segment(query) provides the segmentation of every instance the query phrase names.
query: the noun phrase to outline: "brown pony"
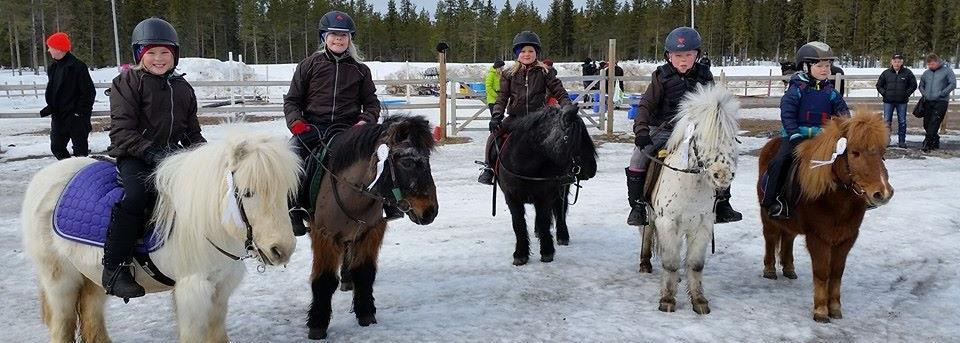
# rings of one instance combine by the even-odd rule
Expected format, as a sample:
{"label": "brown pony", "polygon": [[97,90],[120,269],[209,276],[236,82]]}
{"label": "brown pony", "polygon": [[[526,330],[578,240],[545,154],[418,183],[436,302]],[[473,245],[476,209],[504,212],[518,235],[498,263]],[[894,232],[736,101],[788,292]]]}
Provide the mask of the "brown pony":
{"label": "brown pony", "polygon": [[[865,211],[869,208],[886,204],[894,194],[883,159],[890,134],[880,115],[858,109],[852,118],[836,117],[826,123],[821,134],[800,144],[794,152],[800,193],[791,218],[784,220],[773,220],[761,209],[765,249],[763,277],[776,280],[775,253],[778,248],[784,277],[796,279],[793,255],[793,243],[797,234],[804,234],[807,248],[810,253],[814,280],[814,299],[813,318],[819,322],[829,322],[831,318],[842,319],[840,295],[842,278],[847,255],[857,238]],[[781,138],[773,138],[762,148],[759,160],[759,175],[763,175],[769,162],[775,155],[781,143]],[[847,148],[833,163],[819,167],[811,167],[811,161],[829,161],[841,136],[847,139]],[[762,196],[758,181],[758,195]]]}
{"label": "brown pony", "polygon": [[[387,224],[383,216],[382,207],[384,202],[392,202],[406,212],[410,220],[419,225],[431,224],[439,211],[434,181],[432,177],[429,158],[434,146],[429,123],[421,117],[390,116],[381,124],[369,124],[349,129],[335,136],[329,145],[330,155],[316,200],[310,235],[312,241],[313,263],[311,278],[312,300],[307,319],[310,339],[325,339],[331,316],[331,299],[340,281],[337,272],[342,264],[344,274],[350,273],[353,283],[353,310],[361,327],[376,324],[373,285],[376,275],[377,259]],[[389,150],[382,174],[377,178],[380,145],[386,145]]]}

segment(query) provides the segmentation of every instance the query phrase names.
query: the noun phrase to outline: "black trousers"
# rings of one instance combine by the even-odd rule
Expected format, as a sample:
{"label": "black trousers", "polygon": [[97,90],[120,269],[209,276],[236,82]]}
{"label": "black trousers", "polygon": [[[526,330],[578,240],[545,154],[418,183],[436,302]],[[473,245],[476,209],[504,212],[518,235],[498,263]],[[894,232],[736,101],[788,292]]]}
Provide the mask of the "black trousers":
{"label": "black trousers", "polygon": [[772,205],[783,187],[784,179],[792,161],[793,161],[792,155],[794,148],[799,142],[792,143],[786,138],[782,138],[776,157],[770,162],[766,171],[767,177],[764,187],[764,197],[761,203],[762,206],[768,206]]}
{"label": "black trousers", "polygon": [[156,167],[137,157],[120,157],[117,161],[117,166],[122,184],[125,192],[123,197],[120,202],[120,209],[132,216],[141,216],[146,219],[147,214],[152,212],[157,196],[157,192],[149,176]]}
{"label": "black trousers", "polygon": [[924,105],[925,113],[923,120],[923,126],[925,130],[925,139],[923,144],[923,148],[938,149],[940,140],[939,129],[944,118],[948,107],[948,101],[931,101],[927,100]]}
{"label": "black trousers", "polygon": [[50,134],[51,142],[51,151],[55,157],[59,160],[65,159],[71,157],[66,147],[68,142],[72,142],[73,156],[86,156],[89,154],[88,137],[92,129],[90,115],[72,114],[65,115],[53,115],[51,121],[51,130]]}

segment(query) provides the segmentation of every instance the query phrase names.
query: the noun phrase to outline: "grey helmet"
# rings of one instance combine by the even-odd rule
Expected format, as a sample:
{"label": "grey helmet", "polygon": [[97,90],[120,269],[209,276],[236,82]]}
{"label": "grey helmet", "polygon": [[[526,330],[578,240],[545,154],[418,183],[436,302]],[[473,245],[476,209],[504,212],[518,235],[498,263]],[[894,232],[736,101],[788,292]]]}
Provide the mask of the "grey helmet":
{"label": "grey helmet", "polygon": [[816,41],[808,42],[796,50],[796,60],[795,62],[798,67],[803,66],[806,64],[814,64],[820,61],[826,60],[833,61],[837,59],[837,58],[830,46],[822,42]]}
{"label": "grey helmet", "polygon": [[174,66],[178,65],[179,57],[179,51],[178,36],[174,27],[168,22],[155,16],[142,21],[136,25],[133,31],[131,41],[131,46],[133,50],[135,64],[140,64],[139,50],[149,45],[165,45],[173,47],[174,61]]}

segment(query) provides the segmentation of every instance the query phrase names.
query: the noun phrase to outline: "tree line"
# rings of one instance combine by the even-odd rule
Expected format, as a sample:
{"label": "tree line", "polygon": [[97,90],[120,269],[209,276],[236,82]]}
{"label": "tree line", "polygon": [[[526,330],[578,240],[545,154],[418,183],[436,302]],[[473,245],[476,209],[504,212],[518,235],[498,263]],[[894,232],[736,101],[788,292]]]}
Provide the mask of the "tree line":
{"label": "tree line", "polygon": [[[662,60],[663,40],[671,29],[690,24],[690,1],[695,1],[694,25],[704,37],[703,50],[719,65],[792,59],[795,48],[810,40],[828,42],[842,58],[844,64],[867,67],[885,65],[892,53],[905,53],[910,64],[917,64],[926,53],[934,52],[956,63],[960,52],[960,0],[625,0],[589,0],[578,9],[571,0],[553,0],[548,8],[539,8],[527,0],[509,0],[501,7],[495,7],[490,0],[439,0],[431,13],[407,0],[389,0],[386,11],[378,11],[366,0],[115,0],[121,64],[133,60],[128,41],[135,24],[154,15],[172,22],[179,32],[182,56],[225,59],[228,51],[243,55],[246,63],[296,63],[319,47],[317,28],[320,17],[330,9],[340,9],[350,14],[359,26],[355,40],[368,60],[391,61],[434,61],[436,43],[443,40],[451,46],[447,59],[452,62],[483,62],[512,58],[511,40],[521,30],[537,31],[543,41],[543,57],[561,61],[605,58],[608,47],[607,38],[616,38],[618,59]],[[56,31],[65,31],[72,37],[74,53],[94,68],[115,65],[113,22],[110,0],[7,0],[0,4],[0,34],[9,44],[0,47],[0,65],[7,67],[29,67],[50,64],[43,38]]]}

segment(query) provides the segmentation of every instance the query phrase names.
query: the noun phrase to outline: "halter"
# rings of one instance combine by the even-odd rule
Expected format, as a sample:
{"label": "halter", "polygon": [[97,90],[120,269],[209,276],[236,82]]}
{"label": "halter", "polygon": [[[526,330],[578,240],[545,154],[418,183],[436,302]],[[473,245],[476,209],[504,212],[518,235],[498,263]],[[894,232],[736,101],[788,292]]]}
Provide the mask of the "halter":
{"label": "halter", "polygon": [[[244,242],[244,246],[246,255],[241,256],[235,255],[221,248],[206,236],[205,238],[215,249],[228,258],[235,261],[241,261],[250,258],[256,258],[260,263],[257,267],[258,272],[263,272],[265,268],[263,251],[257,247],[253,237],[253,229],[246,212],[242,196],[240,195],[239,188],[234,186],[232,193],[233,199],[237,205],[240,221],[246,229],[246,237]],[[236,171],[230,171],[229,176],[232,180]],[[232,181],[228,181],[228,185],[233,185]]]}

